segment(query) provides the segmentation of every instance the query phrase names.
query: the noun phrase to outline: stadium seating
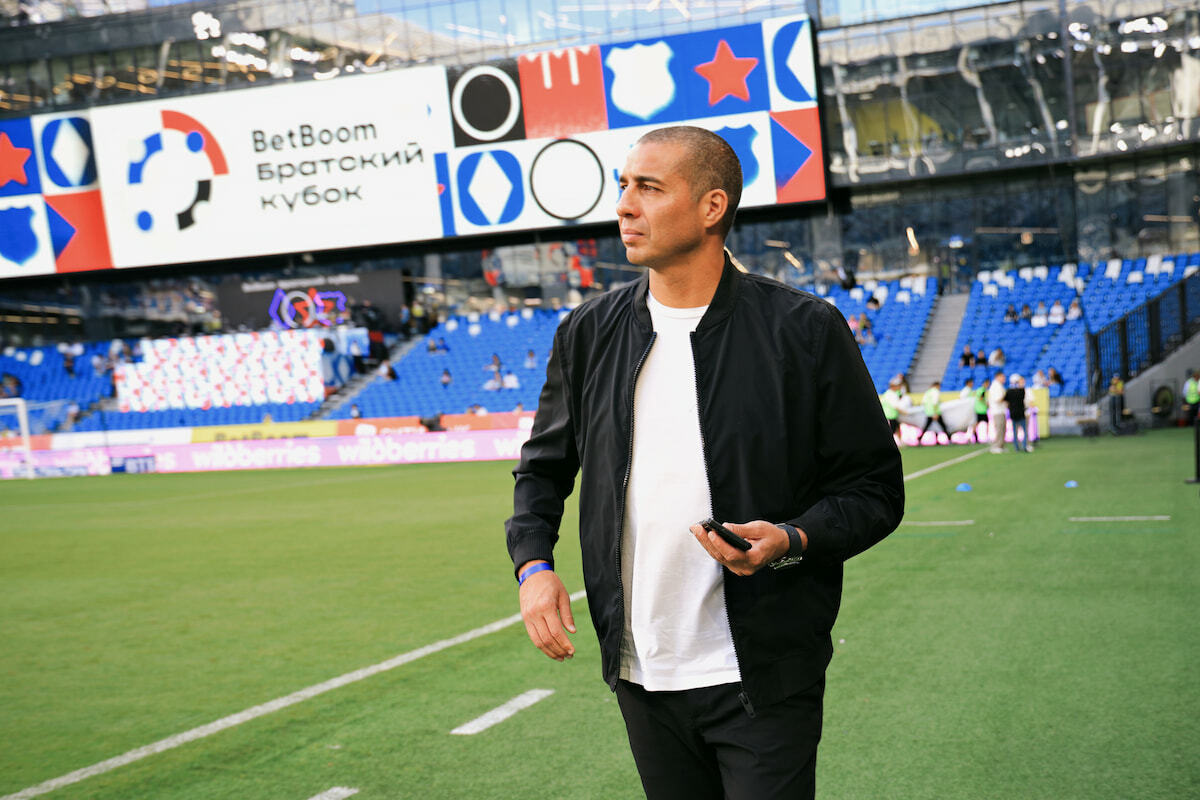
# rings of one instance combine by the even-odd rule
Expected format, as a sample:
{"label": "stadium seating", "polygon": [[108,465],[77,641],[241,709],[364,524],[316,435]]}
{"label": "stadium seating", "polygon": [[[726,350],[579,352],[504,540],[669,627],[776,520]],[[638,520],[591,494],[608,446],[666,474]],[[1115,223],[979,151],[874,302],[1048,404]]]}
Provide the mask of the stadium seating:
{"label": "stadium seating", "polygon": [[93,355],[107,356],[109,344],[98,342],[85,345],[83,354],[75,359],[74,378],[65,370],[63,354],[54,346],[20,348],[8,347],[0,356],[0,374],[10,374],[21,382],[21,395],[29,404],[29,420],[32,433],[54,432],[60,429],[66,420],[68,405],[73,402],[82,410],[104,397],[112,394],[112,379],[106,375],[96,376],[90,363]]}
{"label": "stadium seating", "polygon": [[[475,403],[490,411],[510,411],[520,402],[527,411],[536,408],[554,332],[565,311],[527,309],[517,313],[473,314],[453,317],[431,330],[425,341],[445,341],[447,351],[430,352],[423,342],[393,366],[397,378],[376,377],[353,401],[363,417],[416,416],[428,417],[442,413],[462,413]],[[489,379],[493,353],[500,357],[503,372],[511,371],[520,383],[517,389],[484,390],[483,385]],[[346,404],[329,416],[333,419],[349,418],[352,404]],[[441,382],[442,370],[449,370],[453,381],[446,387]],[[525,366],[528,350],[534,350],[534,366]]]}
{"label": "stadium seating", "polygon": [[1056,300],[1067,308],[1086,281],[1088,266],[1068,264],[1062,266],[1027,268],[1005,272],[982,272],[974,282],[954,350],[943,376],[943,390],[960,389],[969,378],[979,382],[990,379],[996,368],[960,366],[959,357],[965,346],[989,354],[997,347],[1002,348],[1006,359],[1004,370],[1007,374],[1022,374],[1030,383],[1030,377],[1039,369],[1047,372],[1053,366],[1063,377],[1064,385],[1050,389],[1052,394],[1080,395],[1086,392],[1085,317],[1056,324],[1040,319],[1005,322],[1005,313],[1009,306],[1037,308],[1040,303],[1050,308]]}
{"label": "stadium seating", "polygon": [[1161,256],[1133,259],[1114,259],[1096,264],[1092,279],[1083,291],[1082,299],[1090,332],[1095,333],[1142,303],[1159,295],[1170,286],[1183,278],[1185,274],[1200,268],[1200,252],[1189,255]]}
{"label": "stadium seating", "polygon": [[[280,423],[310,418],[324,398],[320,331],[284,331],[142,341],[143,359],[119,368],[116,383],[121,411],[86,413],[73,430],[86,431],[258,423],[267,418]],[[1051,388],[1051,395],[1086,394],[1086,333],[1099,330],[1200,268],[1200,253],[1190,254],[981,273],[973,284],[953,355],[944,373],[943,389],[956,390],[969,377],[985,381],[994,370],[985,367],[959,368],[959,355],[966,344],[974,351],[1004,348],[1006,372],[1026,375],[1054,367],[1064,376],[1064,386]],[[393,365],[397,379],[379,376],[327,418],[348,419],[355,404],[363,417],[420,416],[464,412],[476,404],[494,412],[536,407],[554,331],[567,311],[525,309],[519,312],[459,315],[440,324],[404,358]],[[859,344],[877,390],[883,392],[891,375],[910,370],[938,288],[933,278],[906,278],[887,282],[867,281],[850,291],[835,285],[819,292],[848,319],[864,313],[871,320],[874,343]],[[83,410],[114,391],[111,377],[93,375],[91,356],[108,354],[109,342],[89,343],[76,362],[75,377],[67,376],[58,347],[9,348],[0,355],[0,372],[16,376],[31,407],[31,426],[35,433],[61,430],[71,401]],[[1059,324],[1003,321],[1007,306],[1068,304],[1079,297],[1084,317]],[[516,377],[520,388],[484,389],[493,355]],[[447,349],[431,352],[425,344],[442,340]],[[447,387],[440,382],[443,369],[454,378]],[[872,296],[881,302],[877,310],[867,307]],[[534,351],[532,367],[526,365],[528,351]]]}
{"label": "stadium seating", "polygon": [[254,424],[263,422],[268,415],[273,422],[292,422],[308,419],[320,406],[320,402],[302,402],[298,403],[281,403],[213,408],[205,410],[195,409],[171,409],[152,411],[99,411],[84,418],[72,429],[77,432],[131,430],[168,427],[194,427],[218,425]]}
{"label": "stadium seating", "polygon": [[[898,373],[907,373],[912,363],[937,293],[937,280],[933,278],[903,278],[899,280],[882,282],[866,281],[862,286],[847,290],[839,286],[830,287],[822,296],[837,307],[847,319],[865,312],[871,321],[875,343],[860,344],[860,349],[878,392],[885,392],[890,377]],[[871,311],[866,304],[873,296],[882,303],[877,310]]]}

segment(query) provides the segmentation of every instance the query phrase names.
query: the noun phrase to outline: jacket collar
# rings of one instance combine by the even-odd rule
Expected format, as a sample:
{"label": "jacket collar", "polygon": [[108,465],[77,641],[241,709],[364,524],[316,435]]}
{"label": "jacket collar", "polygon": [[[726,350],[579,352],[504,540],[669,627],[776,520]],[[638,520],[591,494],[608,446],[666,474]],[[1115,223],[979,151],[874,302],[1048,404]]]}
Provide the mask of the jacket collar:
{"label": "jacket collar", "polygon": [[[727,250],[724,257],[724,267],[719,284],[706,312],[696,329],[701,330],[720,324],[731,313],[740,284],[741,273],[733,265]],[[636,286],[633,300],[635,316],[640,326],[651,331],[653,326],[647,302],[649,287],[649,270],[645,270]]]}

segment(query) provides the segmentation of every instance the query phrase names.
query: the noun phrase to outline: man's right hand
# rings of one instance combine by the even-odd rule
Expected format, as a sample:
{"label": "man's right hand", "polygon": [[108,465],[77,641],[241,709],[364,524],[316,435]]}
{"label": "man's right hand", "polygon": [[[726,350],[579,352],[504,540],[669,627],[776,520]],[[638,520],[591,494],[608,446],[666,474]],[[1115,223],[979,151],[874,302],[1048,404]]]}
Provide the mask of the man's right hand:
{"label": "man's right hand", "polygon": [[[564,631],[576,632],[570,605],[570,598],[563,583],[551,569],[530,575],[519,588],[520,608],[527,632],[534,645],[549,657],[561,662],[574,656],[575,649]],[[531,561],[521,566],[518,575],[530,567],[543,561]]]}

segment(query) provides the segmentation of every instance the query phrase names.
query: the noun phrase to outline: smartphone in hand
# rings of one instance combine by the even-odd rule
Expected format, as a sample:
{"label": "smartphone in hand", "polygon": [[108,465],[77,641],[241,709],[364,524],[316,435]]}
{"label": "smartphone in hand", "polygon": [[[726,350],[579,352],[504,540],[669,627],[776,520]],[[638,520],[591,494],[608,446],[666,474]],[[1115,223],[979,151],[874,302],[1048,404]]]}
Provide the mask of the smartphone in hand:
{"label": "smartphone in hand", "polygon": [[706,530],[711,531],[716,533],[729,544],[740,551],[746,551],[750,550],[752,546],[750,542],[734,533],[724,526],[713,519],[709,518],[698,523]]}

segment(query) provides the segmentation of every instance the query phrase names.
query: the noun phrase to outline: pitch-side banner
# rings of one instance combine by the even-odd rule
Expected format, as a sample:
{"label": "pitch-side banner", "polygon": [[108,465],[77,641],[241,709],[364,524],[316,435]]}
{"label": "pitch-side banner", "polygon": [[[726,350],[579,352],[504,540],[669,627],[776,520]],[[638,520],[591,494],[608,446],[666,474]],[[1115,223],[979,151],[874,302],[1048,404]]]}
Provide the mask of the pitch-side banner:
{"label": "pitch-side banner", "polygon": [[743,161],[745,208],[821,199],[826,195],[811,27],[804,15],[739,26],[613,44],[580,46],[473,65],[416,67],[367,75],[140,102],[0,122],[0,278],[81,270],[157,265],[555,227],[614,219],[620,169],[632,144],[644,131],[670,124],[694,124],[719,132]]}

